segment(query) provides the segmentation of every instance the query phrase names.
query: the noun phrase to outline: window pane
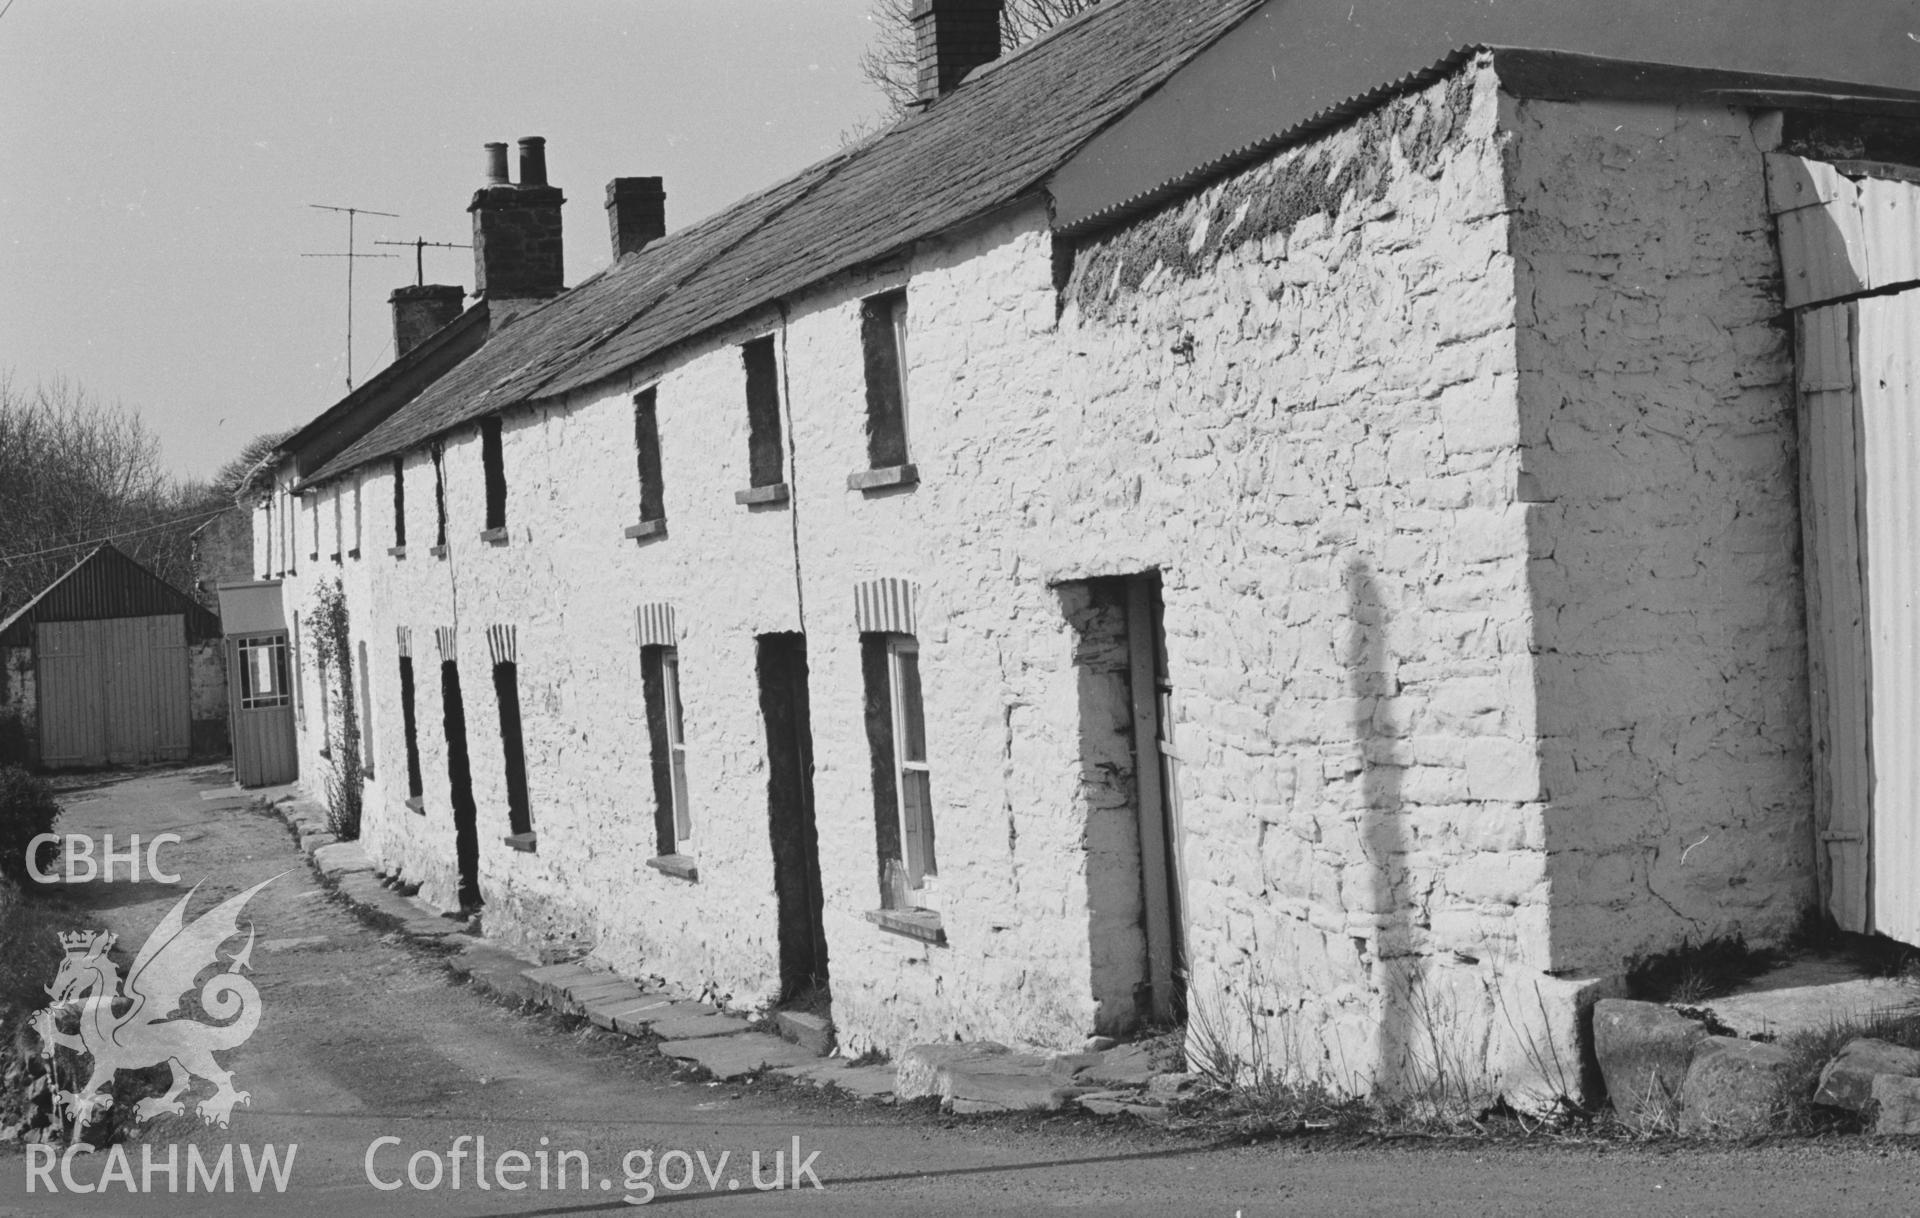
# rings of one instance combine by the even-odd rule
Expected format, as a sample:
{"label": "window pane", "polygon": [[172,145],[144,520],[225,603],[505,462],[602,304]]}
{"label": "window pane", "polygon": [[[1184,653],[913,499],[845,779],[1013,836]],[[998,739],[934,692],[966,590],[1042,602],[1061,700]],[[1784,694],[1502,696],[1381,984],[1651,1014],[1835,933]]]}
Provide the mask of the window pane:
{"label": "window pane", "polygon": [[684,745],[683,716],[676,648],[662,648],[662,668],[667,714],[667,732],[670,743],[676,747]]}
{"label": "window pane", "polygon": [[917,651],[900,649],[895,651],[899,702],[898,711],[901,757],[903,763],[926,763],[924,713]]}
{"label": "window pane", "polygon": [[907,826],[908,866],[911,881],[916,888],[924,876],[937,874],[930,797],[930,774],[922,768],[902,772],[903,816]]}
{"label": "window pane", "polygon": [[677,746],[672,749],[672,779],[676,836],[680,843],[689,842],[692,837],[687,785],[685,749]]}

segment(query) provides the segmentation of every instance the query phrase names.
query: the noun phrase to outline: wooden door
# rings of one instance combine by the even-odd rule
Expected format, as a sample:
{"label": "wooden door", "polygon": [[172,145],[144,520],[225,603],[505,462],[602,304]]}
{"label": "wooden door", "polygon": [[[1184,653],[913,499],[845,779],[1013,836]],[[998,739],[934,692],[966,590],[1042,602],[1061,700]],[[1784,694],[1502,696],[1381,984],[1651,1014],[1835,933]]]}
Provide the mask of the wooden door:
{"label": "wooden door", "polygon": [[299,776],[288,643],[285,630],[258,635],[231,637],[228,641],[230,707],[236,779],[243,788],[289,783]]}

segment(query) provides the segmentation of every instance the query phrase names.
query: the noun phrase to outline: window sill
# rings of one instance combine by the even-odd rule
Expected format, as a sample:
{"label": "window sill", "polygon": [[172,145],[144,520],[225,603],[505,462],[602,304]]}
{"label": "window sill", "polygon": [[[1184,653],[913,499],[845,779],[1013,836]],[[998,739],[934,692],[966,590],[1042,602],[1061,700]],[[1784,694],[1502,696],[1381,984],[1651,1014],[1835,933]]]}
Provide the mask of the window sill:
{"label": "window sill", "polygon": [[531,832],[508,835],[502,839],[505,844],[517,851],[527,853],[536,853],[537,835]]}
{"label": "window sill", "polygon": [[436,559],[446,559],[450,548],[444,543],[433,546],[429,548],[429,554]]}
{"label": "window sill", "polygon": [[342,554],[337,551],[329,554],[329,560],[336,565],[342,564]]}
{"label": "window sill", "polygon": [[882,909],[866,911],[863,917],[884,931],[939,946],[945,946],[947,942],[939,913],[931,910],[898,910]]}
{"label": "window sill", "polygon": [[847,489],[857,491],[869,491],[916,485],[919,479],[916,465],[910,463],[901,465],[857,471],[847,477]]}
{"label": "window sill", "polygon": [[509,539],[507,528],[501,527],[485,529],[479,533],[479,539],[489,544],[498,545],[506,545]]}
{"label": "window sill", "polygon": [[781,482],[769,485],[753,487],[736,492],[734,497],[737,504],[749,506],[783,504],[789,502],[790,492],[788,483]]}
{"label": "window sill", "polygon": [[641,540],[666,536],[666,522],[664,518],[649,520],[645,520],[623,528],[623,536],[628,539]]}
{"label": "window sill", "polygon": [[646,866],[667,875],[697,883],[698,875],[697,860],[691,856],[679,854],[669,854],[648,859]]}
{"label": "window sill", "polygon": [[309,556],[310,562],[318,563],[320,556],[316,550],[315,552],[311,552]]}
{"label": "window sill", "polygon": [[407,556],[407,547],[404,545],[389,547],[386,552],[391,557],[398,559],[405,559]]}
{"label": "window sill", "polygon": [[333,755],[330,748],[326,747],[322,747],[318,752],[319,757],[325,760],[331,761]]}
{"label": "window sill", "polygon": [[405,806],[412,811],[418,814],[425,815],[425,810],[423,797],[419,796],[415,796],[405,800]]}
{"label": "window sill", "polygon": [[347,551],[347,558],[351,560],[359,560],[361,557],[361,550],[358,546]]}

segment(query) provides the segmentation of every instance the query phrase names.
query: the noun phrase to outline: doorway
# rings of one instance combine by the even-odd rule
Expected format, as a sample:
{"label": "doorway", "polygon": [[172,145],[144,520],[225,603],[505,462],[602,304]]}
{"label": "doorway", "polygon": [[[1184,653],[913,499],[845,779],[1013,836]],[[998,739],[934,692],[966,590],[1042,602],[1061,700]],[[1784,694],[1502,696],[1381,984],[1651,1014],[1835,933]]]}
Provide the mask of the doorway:
{"label": "doorway", "polygon": [[477,807],[473,793],[464,708],[459,671],[455,660],[447,659],[441,663],[441,688],[443,703],[443,727],[447,749],[449,793],[455,828],[458,875],[458,900],[462,909],[478,909],[483,903],[478,880]]}
{"label": "doorway", "polygon": [[1186,971],[1177,761],[1173,738],[1172,689],[1168,678],[1159,574],[1151,573],[1063,583],[1058,588],[1062,611],[1074,635],[1072,659],[1078,689],[1080,781],[1076,799],[1084,824],[1092,996],[1096,1002],[1095,1032],[1111,1035],[1132,1032],[1143,1022],[1175,1023],[1184,1018]]}
{"label": "doorway", "polygon": [[827,994],[828,960],[823,918],[824,907],[813,796],[813,764],[805,637],[797,632],[760,635],[757,641],[757,675],[768,750],[768,810],[778,914],[781,1002],[801,1003]]}

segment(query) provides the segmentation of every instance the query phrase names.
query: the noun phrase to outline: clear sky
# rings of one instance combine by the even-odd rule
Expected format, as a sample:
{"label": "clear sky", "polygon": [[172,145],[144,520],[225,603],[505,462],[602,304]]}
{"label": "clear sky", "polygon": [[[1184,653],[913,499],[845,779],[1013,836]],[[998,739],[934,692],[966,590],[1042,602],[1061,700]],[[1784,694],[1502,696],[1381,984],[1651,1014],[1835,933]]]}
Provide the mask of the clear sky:
{"label": "clear sky", "polygon": [[[207,476],[256,433],[303,423],[346,392],[346,262],[299,255],[346,249],[346,218],[307,204],[345,205],[400,214],[356,221],[356,248],[403,258],[355,263],[353,375],[360,384],[392,359],[389,290],[414,281],[413,251],[371,245],[373,239],[469,241],[468,200],[483,178],[485,142],[546,136],[550,180],[565,191],[566,279],[575,284],[609,262],[603,189],[613,176],[664,176],[670,229],[677,229],[834,151],[843,132],[883,108],[856,65],[873,32],[865,0],[15,0],[0,22],[0,366],[19,386],[58,376],[139,410],[176,474]],[[426,251],[426,281],[474,285],[470,250]]]}

